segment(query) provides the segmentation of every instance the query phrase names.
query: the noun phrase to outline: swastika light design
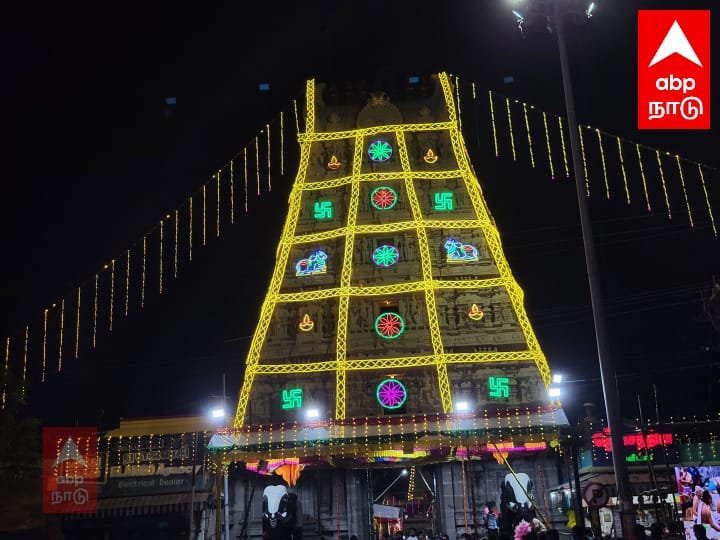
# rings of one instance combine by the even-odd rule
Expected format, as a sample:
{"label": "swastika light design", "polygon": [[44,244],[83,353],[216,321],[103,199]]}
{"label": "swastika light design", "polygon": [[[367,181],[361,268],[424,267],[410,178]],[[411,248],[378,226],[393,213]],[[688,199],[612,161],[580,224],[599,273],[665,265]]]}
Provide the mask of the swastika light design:
{"label": "swastika light design", "polygon": [[[249,404],[268,378],[319,377],[334,381],[334,419],[346,420],[347,378],[366,376],[374,371],[401,373],[408,369],[426,369],[431,374],[443,413],[453,413],[450,370],[470,366],[535,366],[547,388],[551,373],[526,313],[522,289],[518,285],[505,258],[500,237],[468,158],[458,121],[454,90],[446,73],[437,76],[445,106],[442,122],[374,125],[364,128],[325,132],[316,124],[316,84],[312,79],[306,83],[305,132],[297,134],[300,147],[298,171],[289,196],[287,218],[276,250],[274,244],[262,252],[277,259],[246,359],[246,367],[235,418],[235,428],[247,427]],[[482,296],[499,288],[506,294],[523,341],[517,350],[459,352],[445,347],[436,297],[447,292]],[[425,335],[430,350],[417,354],[398,350],[375,356],[355,355],[348,346],[356,302],[376,302],[381,298],[413,294],[418,300],[419,315],[426,321]],[[332,351],[329,357],[305,358],[296,353],[279,362],[264,356],[271,330],[275,331],[278,312],[296,313],[290,324],[296,328],[304,312],[319,313],[323,300],[336,306]],[[418,263],[407,262],[417,270],[401,281],[358,282],[357,250],[361,239],[381,239],[403,235],[413,238]],[[330,189],[348,193],[341,217],[337,205],[332,210],[338,225],[326,230],[316,230],[300,221],[303,214]],[[453,210],[458,194],[466,195],[472,219],[446,211],[439,215],[433,210],[434,196],[430,200],[430,211],[420,202],[428,184],[432,193],[443,190],[448,180],[458,183],[453,190]],[[420,169],[413,163],[411,146],[420,134],[441,133],[449,142],[442,159],[430,168],[421,158],[428,148],[422,148],[418,158]],[[370,143],[382,138],[394,141],[389,154],[398,165],[387,172],[382,166],[366,169]],[[334,140],[346,145],[350,154],[336,174],[326,176],[325,157],[318,153],[325,144]],[[457,243],[445,248],[447,264],[468,265],[469,279],[438,275],[437,254],[452,235]],[[393,321],[389,313],[384,313],[380,331],[387,333],[382,342],[387,345],[404,344],[405,321]],[[496,270],[492,275],[474,275],[480,249]],[[475,237],[465,231],[476,231],[483,243],[472,246],[464,243]],[[401,195],[404,213],[392,211]],[[315,174],[315,163],[322,163],[322,175]],[[315,273],[327,274],[316,281],[310,276]],[[387,209],[382,221],[374,218]],[[377,157],[384,156],[379,147]],[[381,267],[376,273],[386,274]],[[509,381],[505,384],[509,396]]]}
{"label": "swastika light design", "polygon": [[371,160],[379,163],[384,162],[390,159],[393,153],[393,149],[389,143],[383,140],[376,140],[370,144],[368,150],[368,154]]}
{"label": "swastika light design", "polygon": [[314,204],[314,219],[331,219],[333,216],[332,201],[316,201]]}
{"label": "swastika light design", "polygon": [[373,261],[377,266],[388,267],[395,265],[398,261],[400,255],[398,250],[395,246],[389,245],[381,245],[374,250],[372,256]]}
{"label": "swastika light design", "polygon": [[489,395],[490,397],[501,398],[509,398],[509,378],[505,377],[489,377],[488,381]]}
{"label": "swastika light design", "polygon": [[401,381],[390,378],[382,381],[378,386],[376,392],[376,396],[378,401],[383,408],[390,409],[398,409],[404,404],[407,398],[407,392],[405,387]]}
{"label": "swastika light design", "polygon": [[436,192],[434,195],[434,200],[435,204],[434,209],[437,211],[452,211],[454,208],[453,192]]}
{"label": "swastika light design", "polygon": [[392,312],[387,312],[380,315],[376,318],[375,325],[376,332],[382,337],[386,339],[396,339],[402,334],[405,328],[405,322],[401,316]]}
{"label": "swastika light design", "polygon": [[378,210],[388,210],[393,208],[397,202],[397,194],[394,189],[386,186],[381,186],[376,188],[371,192],[370,199],[372,206]]}
{"label": "swastika light design", "polygon": [[303,392],[302,388],[293,388],[291,389],[283,389],[282,394],[282,409],[288,410],[302,407],[303,397]]}

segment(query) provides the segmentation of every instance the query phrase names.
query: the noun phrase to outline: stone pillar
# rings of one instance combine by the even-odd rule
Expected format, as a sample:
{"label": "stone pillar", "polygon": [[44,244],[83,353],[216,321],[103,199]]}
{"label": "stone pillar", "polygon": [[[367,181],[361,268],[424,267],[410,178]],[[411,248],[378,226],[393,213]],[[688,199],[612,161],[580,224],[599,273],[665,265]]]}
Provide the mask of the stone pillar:
{"label": "stone pillar", "polygon": [[355,535],[361,540],[366,540],[369,534],[368,527],[368,501],[367,488],[364,476],[364,470],[359,469],[357,470],[344,470],[346,514],[347,518],[348,536]]}
{"label": "stone pillar", "polygon": [[[457,532],[455,522],[456,507],[458,503],[462,512],[462,489],[460,485],[461,480],[453,470],[453,462],[448,462],[436,466],[435,471],[437,483],[436,506],[436,511],[438,515],[437,520],[439,531],[447,534],[450,540],[457,540]],[[460,497],[457,496],[456,481],[460,487]]]}

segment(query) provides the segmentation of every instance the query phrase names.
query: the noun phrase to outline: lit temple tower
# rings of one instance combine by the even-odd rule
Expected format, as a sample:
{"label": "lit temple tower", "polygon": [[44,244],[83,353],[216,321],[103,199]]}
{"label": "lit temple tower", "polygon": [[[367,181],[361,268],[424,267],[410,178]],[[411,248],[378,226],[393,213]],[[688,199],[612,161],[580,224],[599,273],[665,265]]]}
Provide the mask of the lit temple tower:
{"label": "lit temple tower", "polygon": [[[548,411],[549,368],[523,307],[523,295],[506,262],[498,232],[472,168],[458,124],[456,105],[448,76],[442,72],[431,80],[417,98],[392,103],[385,93],[374,93],[365,105],[333,104],[324,98],[325,85],[307,82],[306,131],[300,134],[300,166],[290,195],[288,215],[276,254],[276,264],[247,357],[245,375],[235,418],[235,427],[301,424],[309,420],[343,427],[346,442],[352,441],[351,430],[365,422],[365,448],[368,444],[367,418],[393,416],[417,418],[452,413],[461,401],[461,410],[474,411],[477,427],[489,428],[497,410],[514,411],[529,422]],[[257,443],[275,441],[277,433],[257,437]]]}

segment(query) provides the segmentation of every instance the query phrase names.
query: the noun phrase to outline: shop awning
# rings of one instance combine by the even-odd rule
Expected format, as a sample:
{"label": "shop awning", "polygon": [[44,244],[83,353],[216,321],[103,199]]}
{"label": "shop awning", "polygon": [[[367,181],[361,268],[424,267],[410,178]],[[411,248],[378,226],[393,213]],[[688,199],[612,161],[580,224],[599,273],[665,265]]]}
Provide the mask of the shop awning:
{"label": "shop awning", "polygon": [[196,492],[193,497],[191,493],[181,493],[128,497],[102,498],[98,499],[97,513],[73,514],[68,514],[66,519],[87,519],[159,514],[165,514],[175,512],[188,512],[191,500],[196,508],[205,505],[210,494],[209,492]]}

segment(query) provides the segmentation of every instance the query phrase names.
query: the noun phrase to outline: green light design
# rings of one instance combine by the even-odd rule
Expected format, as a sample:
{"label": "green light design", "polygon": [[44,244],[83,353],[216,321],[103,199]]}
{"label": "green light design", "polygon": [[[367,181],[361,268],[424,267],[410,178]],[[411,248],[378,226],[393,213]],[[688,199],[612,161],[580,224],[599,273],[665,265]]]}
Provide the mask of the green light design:
{"label": "green light design", "polygon": [[502,398],[509,398],[509,377],[489,377],[488,381],[489,393],[489,397]]}
{"label": "green light design", "polygon": [[377,266],[388,267],[395,265],[399,259],[399,251],[395,246],[389,245],[381,245],[374,250],[372,256],[373,261]]}
{"label": "green light design", "polygon": [[331,219],[333,216],[332,205],[332,201],[316,201],[314,204],[314,219]]}
{"label": "green light design", "polygon": [[450,211],[454,210],[454,200],[452,192],[437,192],[434,194],[434,198],[435,204],[434,209],[437,211]]}
{"label": "green light design", "polygon": [[389,160],[392,155],[393,151],[391,145],[387,142],[383,140],[376,140],[370,144],[368,150],[368,154],[372,161],[379,163]]}
{"label": "green light design", "polygon": [[293,388],[289,389],[283,389],[282,394],[282,409],[286,410],[298,408],[302,407],[303,396],[303,392],[302,388]]}

